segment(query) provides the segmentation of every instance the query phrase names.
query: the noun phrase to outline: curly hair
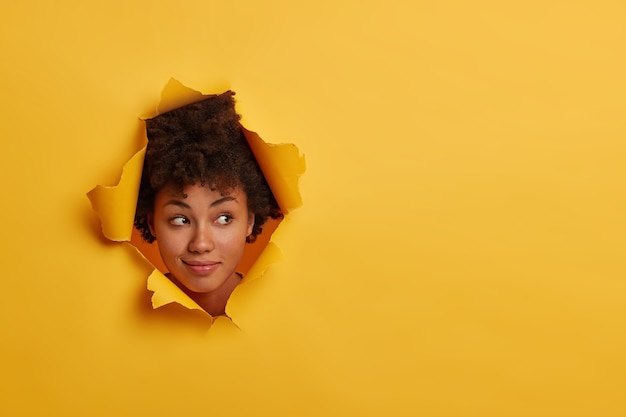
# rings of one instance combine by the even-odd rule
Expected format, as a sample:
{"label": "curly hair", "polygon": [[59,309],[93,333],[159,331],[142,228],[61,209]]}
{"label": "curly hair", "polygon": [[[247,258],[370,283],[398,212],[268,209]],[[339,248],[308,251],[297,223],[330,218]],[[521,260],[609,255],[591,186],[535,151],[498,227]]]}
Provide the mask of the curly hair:
{"label": "curly hair", "polygon": [[262,227],[268,218],[278,219],[284,217],[265,179],[242,131],[239,121],[240,117],[235,110],[234,92],[228,91],[219,95],[213,95],[204,100],[169,111],[146,121],[146,128],[148,140],[134,223],[145,241],[151,243],[157,238],[151,233],[148,223],[148,215],[153,211],[155,197],[158,191],[167,185],[175,185],[181,192],[186,185],[199,184],[224,193],[240,186],[247,196],[248,210],[255,215],[253,231],[246,241],[251,244],[262,231]]}

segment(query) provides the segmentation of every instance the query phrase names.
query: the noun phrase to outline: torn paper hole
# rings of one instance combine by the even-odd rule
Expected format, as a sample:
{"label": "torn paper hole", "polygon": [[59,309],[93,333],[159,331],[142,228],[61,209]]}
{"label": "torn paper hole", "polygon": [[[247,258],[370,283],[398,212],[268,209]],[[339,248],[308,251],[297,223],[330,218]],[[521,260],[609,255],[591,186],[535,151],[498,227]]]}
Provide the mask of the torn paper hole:
{"label": "torn paper hole", "polygon": [[[142,239],[141,234],[133,225],[146,149],[144,147],[125,164],[119,184],[113,187],[98,186],[88,193],[92,206],[101,219],[103,234],[112,241],[130,241],[138,250],[155,268],[148,278],[148,289],[153,292],[152,301],[153,309],[175,302],[189,309],[205,311],[201,306],[183,291],[180,281],[178,286],[166,276],[168,270],[159,253],[158,238],[151,244]],[[304,157],[300,155],[296,146],[291,144],[274,145],[264,142],[256,133],[241,127],[246,140],[280,209],[285,217],[294,209],[302,204],[298,186],[298,179],[305,169]],[[263,225],[263,231],[252,244],[246,244],[245,249],[237,268],[245,277],[240,285],[261,276],[269,265],[278,261],[281,255],[277,242],[271,242],[272,233],[280,226],[280,219],[271,219]],[[164,90],[158,110],[160,114],[190,103],[196,103],[209,97],[183,86],[175,80],[171,80]]]}

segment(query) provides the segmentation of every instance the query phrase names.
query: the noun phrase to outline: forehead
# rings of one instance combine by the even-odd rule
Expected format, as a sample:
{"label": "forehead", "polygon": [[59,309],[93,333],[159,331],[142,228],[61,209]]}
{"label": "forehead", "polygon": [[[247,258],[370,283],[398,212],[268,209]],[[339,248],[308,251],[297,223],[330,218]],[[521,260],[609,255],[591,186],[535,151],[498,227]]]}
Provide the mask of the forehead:
{"label": "forehead", "polygon": [[173,184],[168,184],[159,190],[156,196],[156,200],[163,199],[178,199],[182,200],[197,199],[212,199],[216,200],[225,197],[232,197],[240,202],[247,202],[246,194],[240,186],[227,188],[222,190],[218,189],[214,186],[198,184],[192,184],[183,186],[182,188]]}

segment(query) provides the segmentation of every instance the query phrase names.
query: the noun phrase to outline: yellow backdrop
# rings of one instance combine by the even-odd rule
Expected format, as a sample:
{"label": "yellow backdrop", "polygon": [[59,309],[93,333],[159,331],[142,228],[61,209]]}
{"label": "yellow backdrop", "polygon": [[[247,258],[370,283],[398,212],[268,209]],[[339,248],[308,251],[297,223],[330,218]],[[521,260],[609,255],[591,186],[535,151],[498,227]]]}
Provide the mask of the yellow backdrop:
{"label": "yellow backdrop", "polygon": [[[2,249],[3,271],[0,414],[10,416],[349,416],[624,416],[623,385],[626,368],[626,193],[626,105],[626,8],[621,1],[263,1],[27,1],[6,3],[0,16],[1,90]],[[247,301],[236,307],[240,331],[219,319],[208,333],[195,320],[180,320],[175,310],[152,310],[145,280],[151,270],[130,245],[105,240],[85,194],[97,184],[116,185],[124,163],[144,144],[142,116],[153,112],[170,77],[207,94],[235,89],[244,125],[270,143],[294,143],[306,157],[307,170],[299,182],[304,205],[292,212],[273,235],[283,259],[240,290]]]}

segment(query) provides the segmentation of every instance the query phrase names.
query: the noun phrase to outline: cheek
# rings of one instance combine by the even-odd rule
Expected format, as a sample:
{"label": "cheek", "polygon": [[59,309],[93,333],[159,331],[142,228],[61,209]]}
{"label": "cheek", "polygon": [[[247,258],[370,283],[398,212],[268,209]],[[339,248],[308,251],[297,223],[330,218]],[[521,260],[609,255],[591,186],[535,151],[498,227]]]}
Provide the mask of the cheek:
{"label": "cheek", "polygon": [[246,232],[246,228],[240,228],[235,231],[234,229],[231,233],[226,233],[221,235],[218,242],[216,242],[223,251],[235,256],[241,257],[245,247]]}
{"label": "cheek", "polygon": [[165,262],[169,258],[179,255],[186,246],[186,240],[182,233],[173,233],[166,229],[161,229],[157,227],[155,231],[156,231],[157,242],[161,256]]}
{"label": "cheek", "polygon": [[236,253],[241,245],[240,242],[239,234],[223,234],[216,238],[216,244],[224,251],[231,253]]}

